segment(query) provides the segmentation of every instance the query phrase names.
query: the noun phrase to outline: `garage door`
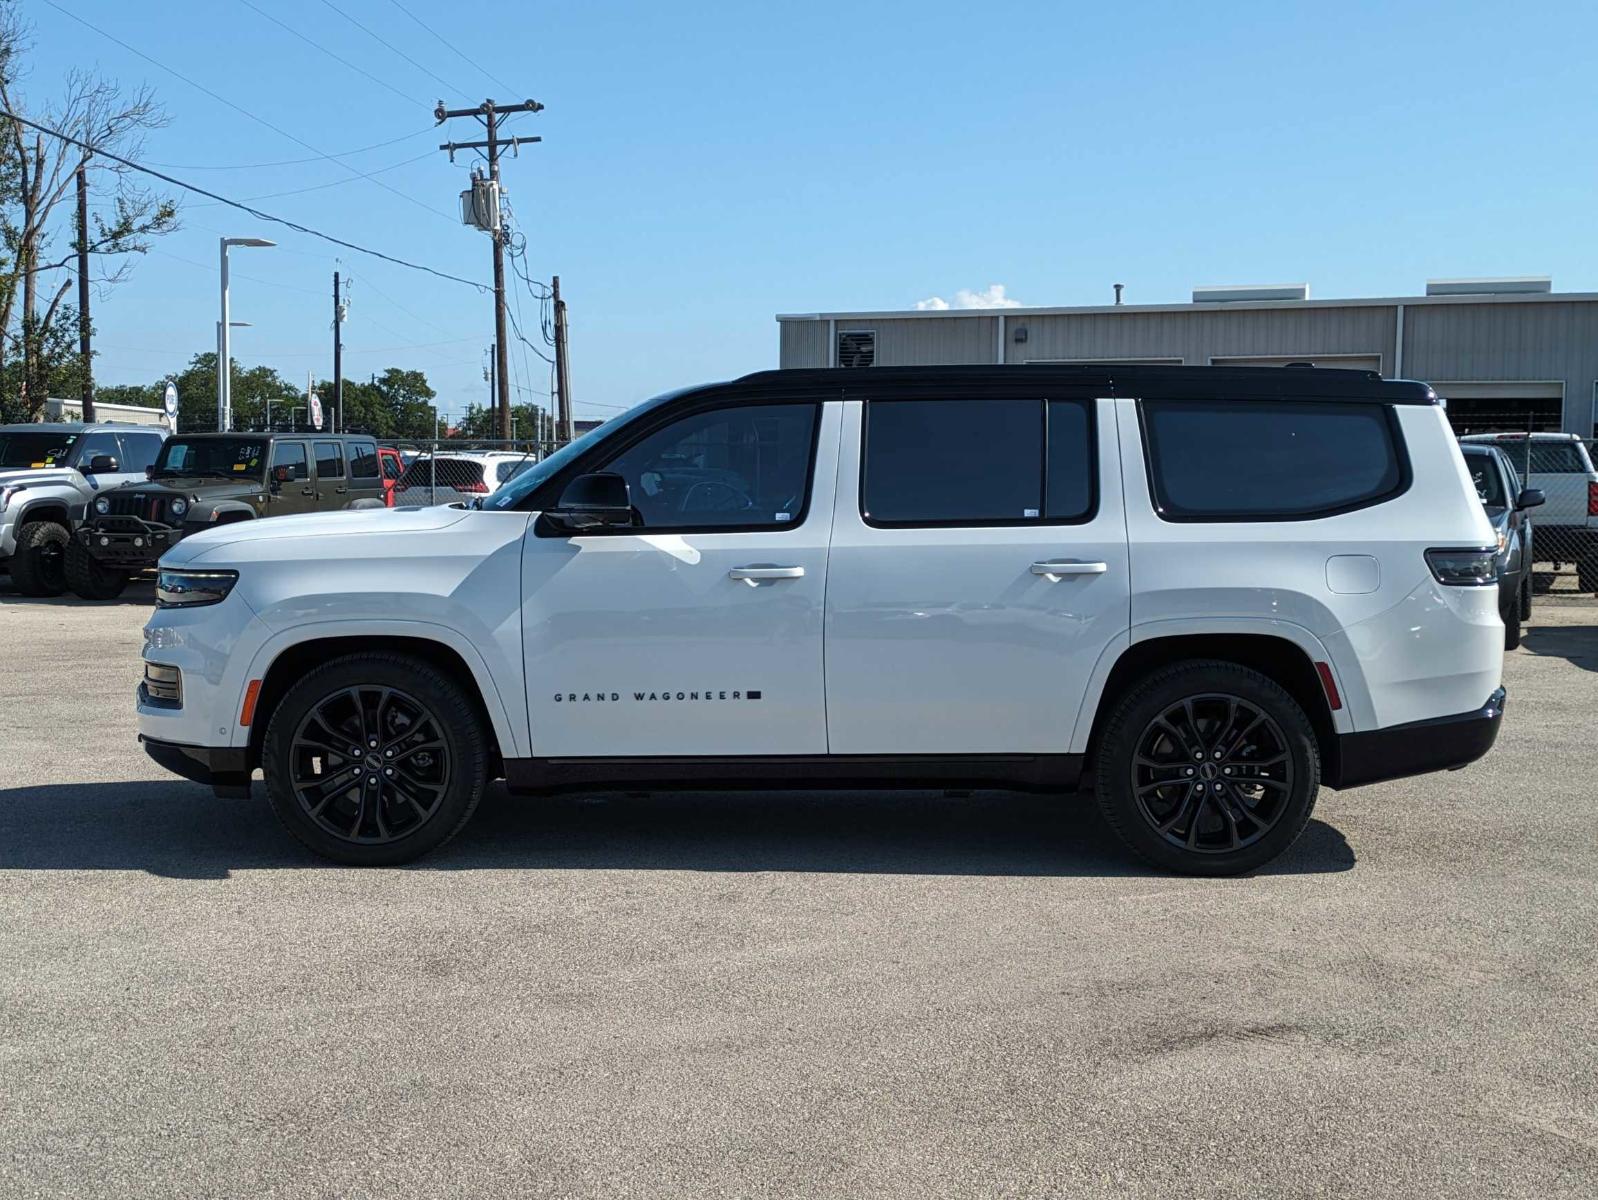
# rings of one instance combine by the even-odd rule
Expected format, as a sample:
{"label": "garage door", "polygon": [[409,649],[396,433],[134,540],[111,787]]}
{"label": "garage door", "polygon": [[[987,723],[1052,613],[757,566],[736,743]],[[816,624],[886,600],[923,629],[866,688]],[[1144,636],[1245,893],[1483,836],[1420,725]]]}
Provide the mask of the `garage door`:
{"label": "garage door", "polygon": [[1498,432],[1558,432],[1563,426],[1563,383],[1558,381],[1444,381],[1432,383],[1434,390],[1447,401],[1449,421],[1457,433]]}

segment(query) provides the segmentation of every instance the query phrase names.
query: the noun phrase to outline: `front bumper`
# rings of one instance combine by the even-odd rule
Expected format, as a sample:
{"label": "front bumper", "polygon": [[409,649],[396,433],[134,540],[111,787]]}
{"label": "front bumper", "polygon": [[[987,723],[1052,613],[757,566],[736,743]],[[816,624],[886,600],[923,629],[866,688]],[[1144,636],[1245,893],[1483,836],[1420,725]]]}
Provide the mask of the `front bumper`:
{"label": "front bumper", "polygon": [[1483,757],[1493,746],[1501,724],[1507,691],[1500,686],[1479,710],[1374,730],[1338,735],[1331,761],[1326,764],[1322,780],[1329,787],[1344,789],[1441,770],[1455,770]]}
{"label": "front bumper", "polygon": [[154,567],[161,556],[185,535],[183,529],[140,519],[132,516],[102,516],[86,523],[76,531],[75,536],[93,558],[104,565],[124,569]]}
{"label": "front bumper", "polygon": [[218,798],[239,799],[249,797],[251,772],[248,765],[248,748],[206,747],[162,741],[140,735],[140,741],[149,757],[166,770],[189,780],[210,785]]}

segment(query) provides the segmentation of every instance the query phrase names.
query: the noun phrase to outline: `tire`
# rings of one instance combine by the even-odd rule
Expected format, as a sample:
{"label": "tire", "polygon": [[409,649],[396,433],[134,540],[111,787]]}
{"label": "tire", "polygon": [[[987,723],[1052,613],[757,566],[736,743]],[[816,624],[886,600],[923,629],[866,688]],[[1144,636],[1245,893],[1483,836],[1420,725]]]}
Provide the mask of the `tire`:
{"label": "tire", "polygon": [[[271,806],[288,831],[318,855],[348,865],[377,866],[407,863],[445,844],[469,821],[485,790],[490,756],[487,736],[474,704],[458,684],[422,660],[395,653],[362,653],[336,659],[313,670],[291,688],[271,716],[263,746],[262,765]],[[351,690],[363,700],[359,714]],[[359,757],[346,752],[366,749]]]}
{"label": "tire", "polygon": [[1577,564],[1578,578],[1578,590],[1583,593],[1598,593],[1598,555],[1592,555],[1583,559]]}
{"label": "tire", "polygon": [[129,571],[106,567],[99,563],[75,537],[68,542],[65,555],[65,574],[67,584],[76,595],[86,600],[97,601],[113,600],[120,596],[126,587],[130,577]]}
{"label": "tire", "polygon": [[1163,668],[1139,681],[1113,705],[1100,739],[1093,769],[1097,801],[1106,821],[1128,847],[1153,864],[1190,875],[1225,876],[1249,872],[1276,858],[1298,838],[1310,818],[1320,783],[1320,759],[1315,733],[1301,706],[1279,685],[1257,671],[1224,661],[1190,661]]}
{"label": "tire", "polygon": [[1518,594],[1508,605],[1503,607],[1501,614],[1505,628],[1504,650],[1515,650],[1520,646],[1522,637],[1522,619],[1521,614],[1522,602]]}
{"label": "tire", "polygon": [[1523,621],[1530,620],[1532,615],[1533,595],[1533,588],[1529,578],[1523,581],[1519,602],[1520,616]]}
{"label": "tire", "polygon": [[70,533],[63,526],[47,521],[33,521],[22,525],[17,534],[16,549],[10,560],[9,568],[13,584],[23,596],[44,597],[61,595],[67,587],[64,565],[64,553],[70,541]]}

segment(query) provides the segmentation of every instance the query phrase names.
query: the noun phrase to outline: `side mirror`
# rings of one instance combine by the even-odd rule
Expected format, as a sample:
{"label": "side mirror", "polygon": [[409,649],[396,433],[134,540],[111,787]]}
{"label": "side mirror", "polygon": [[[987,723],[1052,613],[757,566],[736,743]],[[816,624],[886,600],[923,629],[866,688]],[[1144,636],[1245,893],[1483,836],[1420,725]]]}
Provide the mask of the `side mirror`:
{"label": "side mirror", "polygon": [[118,460],[112,455],[93,455],[90,461],[87,472],[88,474],[111,473],[117,473],[119,469]]}
{"label": "side mirror", "polygon": [[1516,509],[1523,510],[1541,506],[1546,502],[1544,489],[1532,488],[1523,489],[1517,498]]}
{"label": "side mirror", "polygon": [[577,476],[564,490],[557,505],[544,513],[552,524],[566,532],[579,533],[605,528],[626,528],[634,525],[629,486],[624,477],[616,473],[602,472]]}
{"label": "side mirror", "polygon": [[155,468],[152,464],[143,469],[146,480],[153,480],[155,476]]}

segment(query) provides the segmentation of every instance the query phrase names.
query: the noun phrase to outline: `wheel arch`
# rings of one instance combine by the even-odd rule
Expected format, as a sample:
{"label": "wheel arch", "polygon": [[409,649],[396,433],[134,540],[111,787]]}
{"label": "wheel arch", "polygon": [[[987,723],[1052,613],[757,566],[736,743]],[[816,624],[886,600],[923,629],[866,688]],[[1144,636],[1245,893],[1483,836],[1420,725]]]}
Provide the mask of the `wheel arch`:
{"label": "wheel arch", "polygon": [[16,526],[19,530],[22,525],[30,522],[43,521],[58,524],[70,530],[72,525],[71,514],[72,505],[62,498],[56,497],[44,497],[22,507],[16,519]]}
{"label": "wheel arch", "polygon": [[440,671],[462,688],[476,711],[489,742],[494,771],[499,773],[507,745],[514,756],[516,747],[491,680],[486,685],[461,651],[440,639],[418,634],[325,634],[293,642],[277,651],[258,677],[262,680],[248,736],[249,767],[259,766],[266,730],[273,714],[290,688],[310,669],[335,659],[363,653],[396,653],[415,658]]}
{"label": "wheel arch", "polygon": [[[1091,709],[1092,721],[1086,740],[1086,769],[1090,770],[1109,714],[1122,697],[1151,672],[1182,661],[1209,660],[1232,662],[1257,671],[1283,687],[1305,712],[1316,735],[1320,755],[1330,777],[1335,778],[1339,742],[1337,725],[1312,654],[1296,641],[1279,633],[1231,632],[1177,633],[1147,638],[1127,644],[1110,667]],[[1329,656],[1317,660],[1330,663]]]}

